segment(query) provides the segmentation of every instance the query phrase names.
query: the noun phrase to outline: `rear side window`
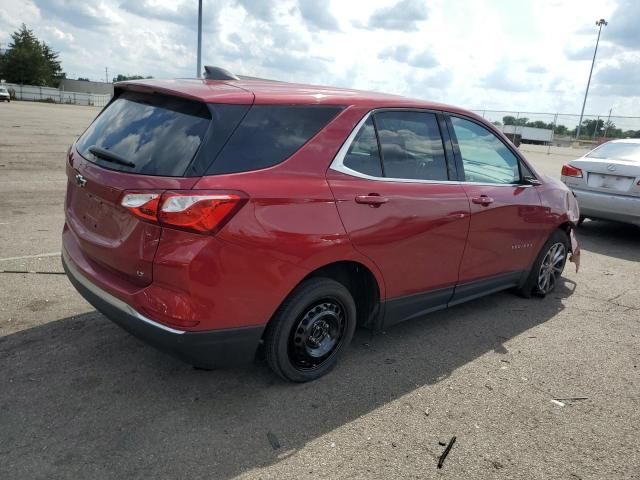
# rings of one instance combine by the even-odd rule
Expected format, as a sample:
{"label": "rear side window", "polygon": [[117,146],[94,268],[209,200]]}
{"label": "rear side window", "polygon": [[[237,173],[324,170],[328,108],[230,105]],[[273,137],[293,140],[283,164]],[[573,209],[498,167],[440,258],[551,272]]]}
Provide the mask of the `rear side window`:
{"label": "rear side window", "polygon": [[338,114],[342,108],[333,106],[254,105],[249,111],[209,169],[207,174],[217,174],[234,173],[261,169],[275,165],[287,159],[316,134]]}
{"label": "rear side window", "polygon": [[372,118],[369,117],[357,134],[346,155],[343,162],[344,166],[356,171],[370,176],[374,176],[378,177],[382,176],[381,162],[375,129]]}
{"label": "rear side window", "polygon": [[432,113],[405,111],[389,111],[375,114],[374,118],[380,142],[385,176],[390,178],[428,180],[448,180],[447,168],[445,154],[436,115]]}
{"label": "rear side window", "polygon": [[106,168],[133,173],[162,176],[183,176],[203,141],[211,120],[209,109],[203,104],[166,96],[144,94],[132,92],[125,92],[108,106],[92,124],[77,142],[76,147],[83,157]]}

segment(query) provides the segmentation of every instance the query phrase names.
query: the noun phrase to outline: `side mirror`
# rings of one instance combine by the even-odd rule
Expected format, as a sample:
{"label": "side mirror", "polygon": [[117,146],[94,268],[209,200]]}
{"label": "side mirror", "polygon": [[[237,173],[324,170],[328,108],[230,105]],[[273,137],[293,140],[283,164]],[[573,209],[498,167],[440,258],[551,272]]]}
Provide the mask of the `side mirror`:
{"label": "side mirror", "polygon": [[530,176],[526,176],[522,178],[522,183],[526,185],[530,185],[537,186],[542,184],[542,182],[535,178]]}

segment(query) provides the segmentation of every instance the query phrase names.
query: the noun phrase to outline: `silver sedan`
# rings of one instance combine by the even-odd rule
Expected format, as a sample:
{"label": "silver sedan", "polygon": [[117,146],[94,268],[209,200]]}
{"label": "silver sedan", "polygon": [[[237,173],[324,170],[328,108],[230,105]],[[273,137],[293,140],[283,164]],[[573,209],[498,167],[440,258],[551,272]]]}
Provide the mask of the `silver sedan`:
{"label": "silver sedan", "polygon": [[640,139],[626,139],[607,142],[599,146],[582,157],[562,167],[561,179],[574,193],[579,204],[581,219],[588,218],[612,220],[640,225]]}

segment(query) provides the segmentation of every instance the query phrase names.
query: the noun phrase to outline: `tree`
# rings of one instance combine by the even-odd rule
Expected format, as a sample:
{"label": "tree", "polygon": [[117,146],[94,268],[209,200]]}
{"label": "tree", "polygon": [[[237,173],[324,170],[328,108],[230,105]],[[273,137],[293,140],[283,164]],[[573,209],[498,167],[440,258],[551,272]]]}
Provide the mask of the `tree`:
{"label": "tree", "polygon": [[151,79],[154,77],[150,76],[145,77],[141,75],[127,75],[119,74],[115,77],[113,77],[113,81],[114,83],[122,81],[130,80],[147,79]]}
{"label": "tree", "polygon": [[604,132],[604,120],[602,119],[592,120],[594,119],[587,119],[582,122],[581,133],[586,137],[603,136]]}
{"label": "tree", "polygon": [[514,125],[523,126],[527,125],[529,119],[525,117],[517,118],[513,116],[508,115],[503,117],[503,121],[504,125]]}
{"label": "tree", "polygon": [[82,81],[90,81],[89,78],[78,77],[77,80]]}
{"label": "tree", "polygon": [[623,133],[623,138],[640,138],[640,130],[635,131],[631,130],[628,130]]}
{"label": "tree", "polygon": [[24,23],[20,28],[11,35],[12,40],[4,54],[0,55],[0,76],[9,82],[42,86],[55,86],[60,78],[64,78],[57,52],[53,51],[46,43],[38,40],[33,31],[28,29]]}
{"label": "tree", "polygon": [[548,124],[543,121],[537,120],[539,121],[532,122],[528,122],[527,121],[526,126],[537,128],[546,129],[551,129],[553,128],[553,124]]}

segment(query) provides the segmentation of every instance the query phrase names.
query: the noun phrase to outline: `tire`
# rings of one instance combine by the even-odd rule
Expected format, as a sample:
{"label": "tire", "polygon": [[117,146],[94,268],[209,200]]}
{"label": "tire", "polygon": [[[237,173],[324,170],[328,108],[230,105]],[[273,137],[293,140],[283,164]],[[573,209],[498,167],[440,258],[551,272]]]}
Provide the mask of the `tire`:
{"label": "tire", "polygon": [[279,308],[267,327],[264,338],[265,355],[268,364],[275,373],[284,379],[295,382],[305,382],[314,380],[326,374],[333,368],[353,337],[356,325],[356,307],[352,296],[345,286],[334,280],[322,277],[306,279],[289,295]]}
{"label": "tire", "polygon": [[527,298],[533,295],[543,297],[550,293],[556,288],[557,282],[563,272],[570,249],[570,244],[568,236],[563,230],[555,230],[540,251],[523,286],[517,290],[518,294]]}

